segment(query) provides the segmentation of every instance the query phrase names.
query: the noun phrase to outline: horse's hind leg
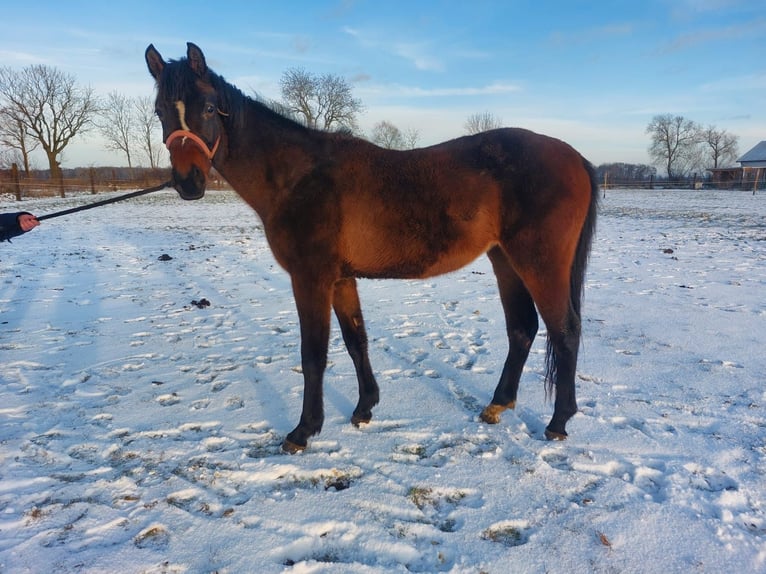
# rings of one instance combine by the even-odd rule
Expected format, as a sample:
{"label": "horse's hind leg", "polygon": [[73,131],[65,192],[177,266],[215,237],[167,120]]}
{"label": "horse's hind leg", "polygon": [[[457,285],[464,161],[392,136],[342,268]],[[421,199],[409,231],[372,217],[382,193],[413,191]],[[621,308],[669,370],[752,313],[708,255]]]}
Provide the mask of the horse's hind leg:
{"label": "horse's hind leg", "polygon": [[546,379],[555,390],[554,414],[545,431],[546,439],[564,440],[567,436],[565,428],[567,422],[577,411],[575,392],[575,377],[581,330],[580,318],[571,301],[569,274],[559,269],[544,273],[542,269],[525,276],[525,283],[533,297],[540,315],[546,325],[548,334],[547,367]]}
{"label": "horse's hind leg", "polygon": [[563,321],[563,328],[548,327],[548,379],[555,387],[555,393],[554,414],[545,431],[545,436],[550,440],[564,440],[568,436],[565,427],[567,422],[577,411],[575,388],[576,369],[581,333],[581,321],[579,315],[570,305]]}
{"label": "horse's hind leg", "polygon": [[488,252],[497,280],[502,304],[505,316],[509,347],[508,353],[500,379],[491,402],[482,412],[480,416],[483,421],[492,424],[498,423],[502,412],[507,409],[515,407],[520,377],[538,328],[537,313],[532,298],[518,275],[513,269],[506,255],[499,246]]}
{"label": "horse's hind leg", "polygon": [[379,388],[373,374],[368,355],[368,341],[359,299],[355,277],[340,279],[335,285],[333,300],[333,305],[342,333],[346,347],[355,367],[359,389],[359,400],[351,418],[352,424],[357,425],[370,422],[372,415],[372,408],[379,402]]}

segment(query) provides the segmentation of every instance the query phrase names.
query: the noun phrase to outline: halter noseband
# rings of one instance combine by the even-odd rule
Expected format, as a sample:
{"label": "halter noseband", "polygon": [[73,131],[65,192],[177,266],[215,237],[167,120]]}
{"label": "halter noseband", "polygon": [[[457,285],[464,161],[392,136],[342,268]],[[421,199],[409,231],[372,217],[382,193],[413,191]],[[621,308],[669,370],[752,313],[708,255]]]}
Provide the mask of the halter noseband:
{"label": "halter noseband", "polygon": [[211,150],[208,146],[207,143],[198,136],[190,131],[181,129],[173,132],[169,135],[165,142],[166,147],[169,149],[172,142],[179,138],[189,139],[202,149],[209,160],[212,162],[214,156],[218,148],[221,139],[219,134]]}

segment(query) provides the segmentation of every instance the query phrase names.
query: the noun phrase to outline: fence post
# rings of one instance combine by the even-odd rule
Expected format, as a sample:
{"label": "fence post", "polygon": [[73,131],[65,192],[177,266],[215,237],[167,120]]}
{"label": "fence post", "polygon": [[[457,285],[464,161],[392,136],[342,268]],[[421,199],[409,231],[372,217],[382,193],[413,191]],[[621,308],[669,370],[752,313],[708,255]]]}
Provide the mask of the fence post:
{"label": "fence post", "polygon": [[60,162],[56,160],[56,166],[55,173],[51,173],[51,177],[56,179],[59,187],[60,193],[60,197],[63,198],[65,197],[65,190],[63,173]]}
{"label": "fence post", "polygon": [[16,199],[17,201],[21,201],[21,190],[19,174],[18,166],[16,163],[12,163],[11,170]]}
{"label": "fence post", "polygon": [[91,194],[96,194],[95,181],[95,168],[91,166],[89,170],[89,174],[91,190]]}

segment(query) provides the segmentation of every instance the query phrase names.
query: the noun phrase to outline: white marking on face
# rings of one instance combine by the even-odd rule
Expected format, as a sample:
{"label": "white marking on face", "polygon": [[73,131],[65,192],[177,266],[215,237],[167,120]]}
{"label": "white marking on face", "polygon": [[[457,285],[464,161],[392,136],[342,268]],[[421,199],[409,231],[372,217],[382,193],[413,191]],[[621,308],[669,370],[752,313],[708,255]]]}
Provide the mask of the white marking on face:
{"label": "white marking on face", "polygon": [[178,112],[180,124],[182,129],[186,131],[191,131],[186,123],[185,116],[185,104],[180,100],[175,103],[175,106]]}

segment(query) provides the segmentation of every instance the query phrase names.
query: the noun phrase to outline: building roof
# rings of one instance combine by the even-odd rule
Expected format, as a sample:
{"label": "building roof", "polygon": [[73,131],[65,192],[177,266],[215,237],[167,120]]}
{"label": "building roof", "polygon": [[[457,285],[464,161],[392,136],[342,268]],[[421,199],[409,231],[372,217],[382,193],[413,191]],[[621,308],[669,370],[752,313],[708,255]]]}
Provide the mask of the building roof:
{"label": "building roof", "polygon": [[766,167],[766,139],[758,144],[747,152],[737,160],[742,167]]}

